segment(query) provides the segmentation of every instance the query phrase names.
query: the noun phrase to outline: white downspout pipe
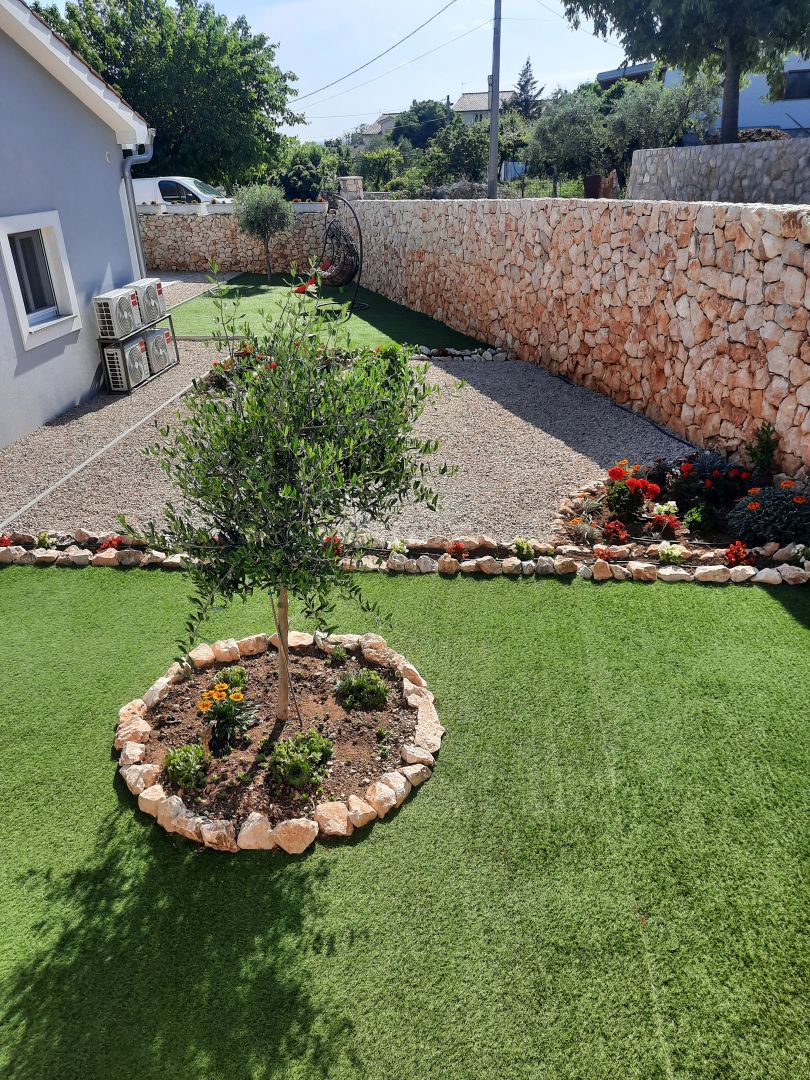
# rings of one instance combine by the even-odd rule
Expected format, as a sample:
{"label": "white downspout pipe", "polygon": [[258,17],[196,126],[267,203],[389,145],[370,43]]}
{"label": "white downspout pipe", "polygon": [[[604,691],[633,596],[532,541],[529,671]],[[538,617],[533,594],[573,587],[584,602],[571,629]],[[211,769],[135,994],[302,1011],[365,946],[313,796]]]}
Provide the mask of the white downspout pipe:
{"label": "white downspout pipe", "polygon": [[155,129],[149,128],[150,142],[145,145],[142,153],[134,152],[124,157],[122,171],[130,217],[137,260],[139,265],[140,277],[146,277],[147,271],[132,182],[132,166],[140,164],[144,164],[150,161],[153,155]]}

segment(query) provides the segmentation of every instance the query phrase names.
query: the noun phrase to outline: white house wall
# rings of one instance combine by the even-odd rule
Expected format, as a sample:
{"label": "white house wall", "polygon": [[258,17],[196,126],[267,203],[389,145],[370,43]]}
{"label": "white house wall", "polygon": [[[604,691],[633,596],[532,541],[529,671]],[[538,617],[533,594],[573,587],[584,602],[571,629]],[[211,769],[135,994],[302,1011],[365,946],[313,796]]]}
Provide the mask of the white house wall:
{"label": "white house wall", "polygon": [[24,351],[4,266],[0,262],[0,446],[6,445],[93,395],[102,383],[92,305],[93,295],[124,284],[137,275],[137,265],[125,208],[125,195],[121,173],[121,152],[114,133],[11,40],[0,31],[0,107],[3,117],[3,137],[0,141],[0,217],[57,210],[82,321],[82,328],[62,338]]}

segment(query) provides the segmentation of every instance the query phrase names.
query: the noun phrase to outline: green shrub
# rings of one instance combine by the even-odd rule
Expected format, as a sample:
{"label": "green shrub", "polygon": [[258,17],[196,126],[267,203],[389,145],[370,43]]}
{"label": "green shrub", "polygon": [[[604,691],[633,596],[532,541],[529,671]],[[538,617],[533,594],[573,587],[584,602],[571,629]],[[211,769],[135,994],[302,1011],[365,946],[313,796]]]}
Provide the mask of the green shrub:
{"label": "green shrub", "polygon": [[388,689],[387,685],[377,672],[364,668],[356,676],[347,676],[340,680],[336,689],[336,695],[338,700],[343,707],[350,710],[355,709],[366,711],[383,708],[387,701]]}
{"label": "green shrub", "polygon": [[203,747],[198,744],[188,744],[169,751],[165,759],[165,769],[170,781],[186,791],[204,787],[206,782],[206,755]]}
{"label": "green shrub", "polygon": [[227,683],[230,688],[243,690],[246,686],[247,682],[247,672],[244,666],[240,665],[232,665],[220,671],[217,676],[222,682]]}
{"label": "green shrub", "polygon": [[251,709],[246,701],[244,692],[241,688],[230,685],[224,680],[224,671],[218,673],[211,689],[205,691],[197,705],[198,711],[202,714],[210,732],[209,745],[214,754],[221,755],[239,744],[243,739],[245,731],[251,722]]}
{"label": "green shrub", "polygon": [[779,435],[771,422],[765,421],[755,432],[753,440],[745,445],[754,469],[770,478],[773,474],[774,470],[775,455],[779,444]]}
{"label": "green shrub", "polygon": [[288,739],[278,741],[269,751],[268,761],[271,774],[278,783],[297,789],[313,787],[319,788],[326,773],[326,767],[333,754],[333,746],[332,741],[312,729],[309,733],[302,732]]}
{"label": "green shrub", "polygon": [[337,644],[334,648],[331,654],[328,655],[326,662],[329,667],[336,667],[344,665],[348,659],[348,653],[344,646]]}
{"label": "green shrub", "polygon": [[233,196],[233,206],[240,228],[261,242],[264,249],[266,270],[269,282],[271,275],[270,242],[273,236],[291,227],[294,220],[294,214],[284,192],[278,188],[260,184],[238,189]]}
{"label": "green shrub", "polygon": [[532,542],[526,538],[518,536],[514,538],[513,545],[518,557],[524,560],[529,560],[534,558],[534,546]]}
{"label": "green shrub", "polygon": [[788,487],[753,489],[735,504],[729,515],[729,529],[733,536],[750,545],[762,544],[774,541],[784,544],[794,542],[804,544],[810,543],[810,495],[796,486]]}

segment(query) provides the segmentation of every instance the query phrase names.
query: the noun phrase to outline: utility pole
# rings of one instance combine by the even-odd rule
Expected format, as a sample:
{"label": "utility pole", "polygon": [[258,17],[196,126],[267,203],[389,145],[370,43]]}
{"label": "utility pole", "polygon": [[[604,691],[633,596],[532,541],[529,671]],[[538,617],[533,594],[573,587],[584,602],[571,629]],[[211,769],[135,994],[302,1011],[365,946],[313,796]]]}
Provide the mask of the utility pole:
{"label": "utility pole", "polygon": [[492,73],[490,77],[490,134],[488,180],[487,198],[497,198],[498,180],[498,166],[499,154],[498,150],[500,95],[499,89],[500,69],[501,9],[501,0],[494,0],[493,39]]}

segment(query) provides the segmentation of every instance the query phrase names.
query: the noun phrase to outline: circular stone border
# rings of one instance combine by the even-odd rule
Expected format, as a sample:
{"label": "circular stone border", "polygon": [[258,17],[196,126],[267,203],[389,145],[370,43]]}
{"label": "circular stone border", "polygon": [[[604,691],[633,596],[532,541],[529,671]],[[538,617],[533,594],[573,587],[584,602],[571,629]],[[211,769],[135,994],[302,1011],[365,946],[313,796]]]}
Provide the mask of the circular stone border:
{"label": "circular stone border", "polygon": [[175,663],[138,698],[120,707],[114,741],[120,773],[130,792],[137,796],[139,810],[154,817],[159,825],[169,833],[176,833],[212,849],[229,852],[278,848],[289,854],[301,854],[318,838],[348,837],[357,829],[385,816],[405,801],[412,790],[430,778],[445,730],[440,723],[431,691],[415,667],[376,633],[328,635],[290,631],[289,646],[291,653],[315,647],[327,656],[340,643],[348,652],[360,654],[367,663],[390,670],[401,680],[404,700],[416,713],[416,727],[412,741],[401,748],[402,766],[387,772],[367,787],[364,800],[352,794],[345,803],[329,800],[316,805],[311,817],[305,816],[285,820],[272,827],[266,815],[254,811],[243,822],[237,834],[233,821],[226,818],[213,818],[192,812],[178,795],[169,795],[158,781],[159,767],[143,761],[152,730],[147,718],[148,710],[168,696],[171,686],[181,682],[188,673],[207,669],[217,662],[233,662],[279,648],[277,635],[257,634],[241,639],[227,639],[192,647],[183,665]]}

